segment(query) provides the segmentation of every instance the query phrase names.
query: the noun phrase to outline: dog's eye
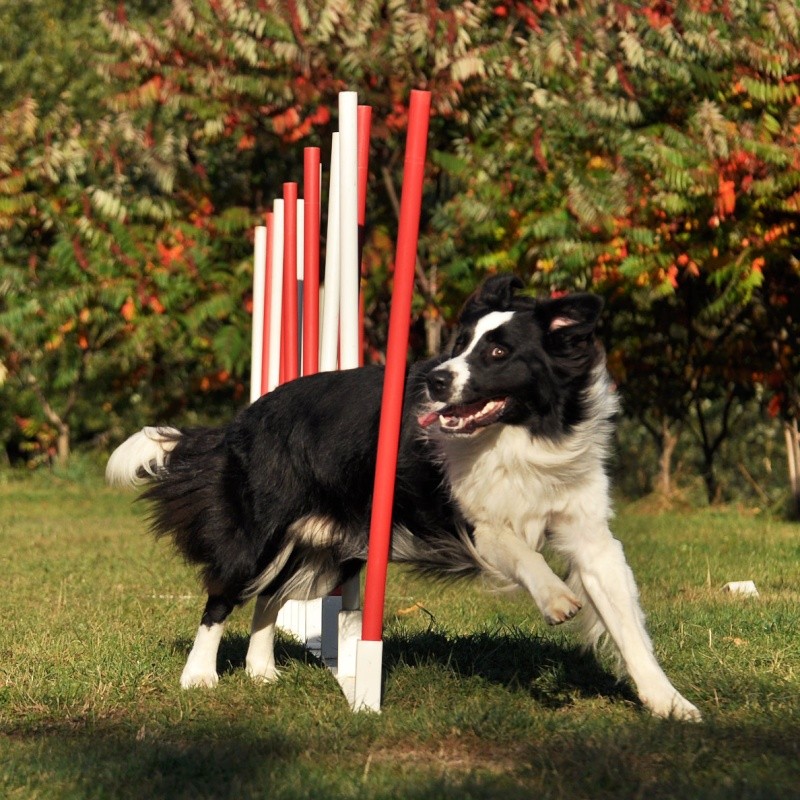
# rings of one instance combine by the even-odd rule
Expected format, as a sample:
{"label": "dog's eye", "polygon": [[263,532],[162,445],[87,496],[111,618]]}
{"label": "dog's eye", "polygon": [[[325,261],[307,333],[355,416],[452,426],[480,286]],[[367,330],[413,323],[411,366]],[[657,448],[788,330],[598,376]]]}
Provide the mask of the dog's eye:
{"label": "dog's eye", "polygon": [[495,345],[492,349],[490,354],[492,359],[497,360],[501,360],[507,357],[509,352],[507,348],[499,345]]}

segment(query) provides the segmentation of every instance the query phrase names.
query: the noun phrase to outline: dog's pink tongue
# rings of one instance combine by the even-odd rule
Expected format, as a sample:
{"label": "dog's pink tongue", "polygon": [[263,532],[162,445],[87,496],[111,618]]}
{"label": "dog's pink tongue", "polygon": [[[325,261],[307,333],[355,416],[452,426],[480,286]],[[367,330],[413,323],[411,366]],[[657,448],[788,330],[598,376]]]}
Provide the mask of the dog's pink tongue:
{"label": "dog's pink tongue", "polygon": [[425,428],[429,426],[438,420],[439,415],[435,412],[429,412],[426,414],[418,416],[418,421],[421,427]]}

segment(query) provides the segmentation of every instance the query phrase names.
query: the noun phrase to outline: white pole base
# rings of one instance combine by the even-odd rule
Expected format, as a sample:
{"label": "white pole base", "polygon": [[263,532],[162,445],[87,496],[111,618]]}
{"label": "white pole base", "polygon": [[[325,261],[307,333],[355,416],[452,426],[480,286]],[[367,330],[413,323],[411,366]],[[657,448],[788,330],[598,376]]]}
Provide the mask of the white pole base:
{"label": "white pole base", "polygon": [[356,668],[354,694],[351,706],[354,711],[369,711],[378,713],[381,711],[382,685],[383,640],[373,641],[358,640],[357,647]]}
{"label": "white pole base", "polygon": [[357,643],[361,635],[362,617],[362,610],[342,610],[338,616],[338,659],[337,670],[338,676],[355,677],[356,671],[356,655]]}
{"label": "white pole base", "polygon": [[357,647],[361,633],[362,623],[362,611],[358,610],[341,610],[338,615],[338,660],[334,674],[350,706],[354,709],[357,659]]}
{"label": "white pole base", "polygon": [[281,609],[278,616],[277,625],[295,637],[311,651],[320,651],[323,627],[322,620],[323,599],[317,599],[309,601],[288,600]]}

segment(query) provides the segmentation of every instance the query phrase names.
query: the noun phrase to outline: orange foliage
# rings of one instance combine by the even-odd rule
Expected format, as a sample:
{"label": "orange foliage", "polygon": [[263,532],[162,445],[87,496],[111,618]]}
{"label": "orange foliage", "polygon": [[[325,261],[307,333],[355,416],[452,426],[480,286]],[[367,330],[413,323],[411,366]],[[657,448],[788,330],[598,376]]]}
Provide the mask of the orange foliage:
{"label": "orange foliage", "polygon": [[170,267],[173,261],[179,260],[182,256],[184,251],[184,245],[180,242],[172,247],[168,247],[161,240],[157,240],[156,246],[163,266]]}
{"label": "orange foliage", "polygon": [[736,200],[734,180],[725,180],[720,174],[718,186],[718,194],[716,204],[716,209],[720,219],[730,215],[734,212]]}
{"label": "orange foliage", "polygon": [[129,296],[126,301],[121,308],[121,315],[127,322],[131,322],[136,315],[136,308],[133,299]]}

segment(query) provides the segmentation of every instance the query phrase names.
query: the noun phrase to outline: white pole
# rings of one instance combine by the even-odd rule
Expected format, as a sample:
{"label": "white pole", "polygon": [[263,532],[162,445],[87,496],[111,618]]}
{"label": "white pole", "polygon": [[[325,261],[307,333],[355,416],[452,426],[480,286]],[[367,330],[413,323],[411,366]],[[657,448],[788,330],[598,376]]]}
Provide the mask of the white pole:
{"label": "white pole", "polygon": [[297,199],[297,242],[296,249],[297,271],[297,277],[298,281],[304,280],[304,199]]}
{"label": "white pole", "polygon": [[298,323],[298,375],[303,376],[303,317],[305,312],[304,303],[304,261],[305,257],[304,248],[304,199],[297,199],[296,232],[296,267],[298,294],[297,303],[298,313],[297,317]]}
{"label": "white pole", "polygon": [[273,205],[273,232],[271,301],[270,322],[268,392],[279,386],[280,378],[282,296],[283,291],[284,209],[283,199],[275,199]]}
{"label": "white pole", "polygon": [[359,367],[359,283],[358,210],[358,96],[356,92],[340,92],[339,97],[339,132],[340,136],[339,169],[340,235],[340,311],[341,343],[340,366],[343,370]]}
{"label": "white pole", "polygon": [[[356,92],[340,92],[339,97],[339,215],[340,291],[339,304],[340,350],[339,369],[351,369],[359,366],[358,350],[359,344],[358,326],[359,316],[358,197],[358,101]],[[348,696],[352,696],[356,666],[356,647],[360,635],[361,613],[360,580],[356,577],[342,585],[342,611],[339,615],[338,654],[338,677]]]}
{"label": "white pole", "polygon": [[263,340],[265,301],[266,258],[267,230],[265,226],[257,226],[255,230],[253,278],[252,315],[251,366],[250,391],[250,403],[260,398],[263,358]]}
{"label": "white pole", "polygon": [[339,291],[340,287],[339,246],[339,134],[334,132],[332,139],[326,251],[321,342],[320,371],[331,371],[336,369],[339,337]]}

